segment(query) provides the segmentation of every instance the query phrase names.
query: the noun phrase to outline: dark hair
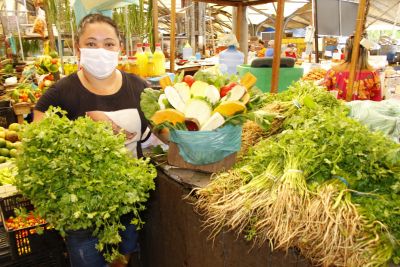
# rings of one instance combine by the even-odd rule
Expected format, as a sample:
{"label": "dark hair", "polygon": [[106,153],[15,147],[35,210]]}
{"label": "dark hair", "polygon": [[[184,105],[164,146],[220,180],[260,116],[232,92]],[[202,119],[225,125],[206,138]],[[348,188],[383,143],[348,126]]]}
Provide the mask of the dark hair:
{"label": "dark hair", "polygon": [[80,22],[77,31],[76,42],[78,42],[85,29],[88,24],[99,23],[105,23],[109,25],[114,28],[116,34],[119,40],[121,40],[121,39],[118,27],[116,23],[110,18],[101,14],[96,13],[94,14],[90,14],[85,16]]}
{"label": "dark hair", "polygon": [[[357,64],[357,68],[361,70],[365,69],[369,69],[371,68],[368,63],[368,50],[364,47],[361,45],[360,44],[359,53],[359,58]],[[347,40],[346,42],[345,49],[345,61],[346,63],[350,63],[351,62],[353,46],[354,42],[354,36],[350,36]]]}
{"label": "dark hair", "polygon": [[264,45],[266,43],[262,40],[260,39],[258,40],[259,44],[260,44]]}

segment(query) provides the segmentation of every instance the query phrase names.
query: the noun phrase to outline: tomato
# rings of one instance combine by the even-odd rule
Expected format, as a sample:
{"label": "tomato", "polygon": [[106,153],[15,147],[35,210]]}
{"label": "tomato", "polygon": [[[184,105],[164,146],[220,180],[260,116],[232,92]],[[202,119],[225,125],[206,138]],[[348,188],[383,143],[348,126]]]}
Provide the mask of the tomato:
{"label": "tomato", "polygon": [[232,82],[220,88],[220,97],[223,97],[227,95],[230,90],[238,84],[237,82]]}
{"label": "tomato", "polygon": [[51,74],[50,74],[46,76],[45,79],[46,80],[54,81],[54,76]]}
{"label": "tomato", "polygon": [[58,63],[58,59],[52,59],[51,62],[53,64],[57,64]]}
{"label": "tomato", "polygon": [[186,82],[189,86],[190,88],[191,86],[195,81],[194,77],[191,75],[185,75],[183,79],[183,82]]}
{"label": "tomato", "polygon": [[[46,222],[43,218],[37,217],[39,218],[34,217],[32,213],[31,213],[26,217],[17,217],[15,218],[11,217],[6,220],[6,225],[8,229],[12,230],[16,230],[25,228],[35,226],[46,223]],[[23,235],[28,235],[28,232],[23,232]]]}
{"label": "tomato", "polygon": [[28,98],[28,95],[25,93],[23,93],[20,97],[21,101],[23,102],[27,102]]}

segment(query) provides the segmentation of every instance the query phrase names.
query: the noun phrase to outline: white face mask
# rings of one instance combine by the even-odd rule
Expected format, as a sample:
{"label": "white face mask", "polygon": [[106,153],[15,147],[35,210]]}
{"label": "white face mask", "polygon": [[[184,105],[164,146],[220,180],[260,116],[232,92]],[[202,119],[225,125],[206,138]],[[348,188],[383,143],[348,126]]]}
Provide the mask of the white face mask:
{"label": "white face mask", "polygon": [[105,79],[112,75],[116,68],[118,64],[118,60],[119,52],[111,51],[101,48],[96,49],[86,48],[80,48],[80,64],[84,69],[84,70],[88,72],[93,76],[98,79]]}

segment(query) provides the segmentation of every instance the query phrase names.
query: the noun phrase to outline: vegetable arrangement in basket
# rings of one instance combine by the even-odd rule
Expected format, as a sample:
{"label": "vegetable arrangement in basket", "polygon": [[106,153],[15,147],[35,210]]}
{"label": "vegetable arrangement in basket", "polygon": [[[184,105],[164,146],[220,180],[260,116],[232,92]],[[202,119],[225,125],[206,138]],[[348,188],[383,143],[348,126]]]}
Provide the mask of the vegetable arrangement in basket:
{"label": "vegetable arrangement in basket", "polygon": [[251,90],[257,79],[249,73],[239,81],[236,75],[229,77],[221,74],[217,67],[207,69],[198,71],[193,77],[189,75],[183,77],[183,72],[173,85],[166,86],[164,90],[159,91],[148,88],[142,93],[141,100],[141,107],[147,119],[151,121],[153,125],[160,127],[168,127],[174,129],[194,131],[212,131],[228,123],[237,124],[238,115],[244,115],[248,109],[251,109],[259,96],[255,96]]}
{"label": "vegetable arrangement in basket", "polygon": [[39,76],[40,75],[51,73],[55,73],[59,71],[60,63],[57,52],[54,51],[49,54],[51,55],[43,55],[37,58],[35,65],[36,72]]}
{"label": "vegetable arrangement in basket", "polygon": [[144,203],[149,195],[149,190],[154,189],[155,168],[147,160],[133,158],[124,146],[125,139],[124,134],[114,135],[111,125],[104,122],[95,122],[86,116],[71,122],[65,115],[65,112],[58,108],[50,108],[41,122],[29,124],[23,135],[23,152],[17,159],[18,172],[17,185],[20,191],[32,201],[39,215],[52,225],[64,236],[68,230],[77,230],[82,229],[93,230],[93,235],[99,238],[97,250],[104,252],[106,260],[110,262],[121,256],[118,251],[117,244],[122,240],[118,232],[124,228],[119,219],[123,214],[134,213],[132,222],[139,228],[143,223],[139,216],[139,212],[145,209]]}
{"label": "vegetable arrangement in basket", "polygon": [[13,90],[11,94],[11,98],[15,104],[16,103],[26,102],[29,103],[36,103],[39,98],[41,97],[42,93],[42,92],[36,85],[32,84],[25,83],[21,83]]}

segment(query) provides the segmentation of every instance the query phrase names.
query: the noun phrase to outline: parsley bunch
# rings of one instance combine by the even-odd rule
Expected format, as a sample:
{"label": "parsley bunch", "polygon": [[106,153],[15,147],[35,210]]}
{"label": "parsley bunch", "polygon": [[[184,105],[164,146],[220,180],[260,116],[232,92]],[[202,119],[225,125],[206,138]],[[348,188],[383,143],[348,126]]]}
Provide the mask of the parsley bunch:
{"label": "parsley bunch", "polygon": [[86,116],[71,122],[65,115],[65,112],[58,108],[51,108],[41,122],[29,124],[23,135],[23,151],[17,161],[19,172],[17,179],[17,186],[22,193],[31,199],[38,213],[64,235],[66,231],[85,229],[93,231],[93,235],[99,238],[97,249],[103,252],[106,260],[110,262],[120,257],[117,244],[121,241],[119,230],[125,229],[119,218],[125,214],[133,213],[134,217],[131,223],[136,224],[138,229],[143,224],[138,213],[145,209],[144,202],[149,198],[149,190],[154,189],[155,168],[147,160],[132,158],[124,146],[124,134],[114,135],[111,127],[108,123],[95,122]]}

